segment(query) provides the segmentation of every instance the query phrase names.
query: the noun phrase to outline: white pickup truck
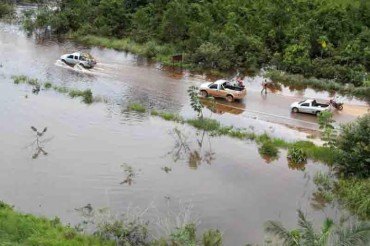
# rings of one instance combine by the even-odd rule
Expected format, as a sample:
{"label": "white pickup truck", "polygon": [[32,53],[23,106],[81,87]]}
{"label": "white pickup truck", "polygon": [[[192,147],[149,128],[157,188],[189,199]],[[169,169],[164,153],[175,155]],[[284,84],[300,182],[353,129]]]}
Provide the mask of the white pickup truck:
{"label": "white pickup truck", "polygon": [[330,109],[330,105],[328,104],[317,103],[316,100],[312,99],[308,99],[303,101],[297,102],[293,102],[295,103],[291,104],[291,111],[295,113],[301,112],[302,113],[306,113],[313,114],[317,116],[322,112],[325,111],[329,111]]}

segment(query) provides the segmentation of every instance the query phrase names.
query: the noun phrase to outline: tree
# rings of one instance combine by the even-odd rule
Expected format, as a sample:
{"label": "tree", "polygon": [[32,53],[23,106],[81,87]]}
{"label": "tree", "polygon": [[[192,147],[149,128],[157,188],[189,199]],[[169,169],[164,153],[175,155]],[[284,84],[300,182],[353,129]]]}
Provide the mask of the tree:
{"label": "tree", "polygon": [[370,114],[368,114],[358,119],[355,122],[344,125],[341,129],[341,132],[336,143],[336,145],[339,151],[339,154],[336,161],[336,166],[340,172],[346,176],[356,176],[362,178],[370,178]]}

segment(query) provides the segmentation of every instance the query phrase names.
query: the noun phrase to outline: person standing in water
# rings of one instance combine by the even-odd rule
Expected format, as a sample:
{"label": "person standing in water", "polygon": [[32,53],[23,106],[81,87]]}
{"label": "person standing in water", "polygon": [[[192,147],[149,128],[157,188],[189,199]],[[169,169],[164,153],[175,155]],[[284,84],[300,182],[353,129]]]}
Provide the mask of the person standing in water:
{"label": "person standing in water", "polygon": [[268,83],[266,79],[262,82],[262,87],[263,87],[261,91],[261,95],[264,91],[265,94],[267,94],[267,87]]}

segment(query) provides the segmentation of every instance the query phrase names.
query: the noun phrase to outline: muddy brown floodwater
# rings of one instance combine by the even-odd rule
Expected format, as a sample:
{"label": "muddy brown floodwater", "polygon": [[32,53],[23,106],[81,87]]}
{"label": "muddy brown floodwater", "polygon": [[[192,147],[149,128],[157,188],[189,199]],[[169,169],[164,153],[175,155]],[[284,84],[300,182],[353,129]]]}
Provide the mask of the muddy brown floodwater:
{"label": "muddy brown floodwater", "polygon": [[[297,221],[296,210],[300,208],[319,225],[327,215],[337,219],[340,213],[337,207],[327,207],[317,210],[311,204],[315,186],[311,180],[316,171],[328,169],[323,165],[309,161],[302,171],[288,166],[285,151],[281,151],[279,160],[268,163],[259,156],[257,147],[254,143],[222,137],[211,137],[190,127],[144,115],[125,111],[126,104],[139,101],[149,107],[177,112],[187,117],[195,115],[190,108],[186,91],[189,85],[203,83],[205,78],[184,72],[176,73],[161,70],[157,64],[152,64],[133,55],[112,50],[93,48],[89,51],[98,59],[99,65],[91,71],[77,71],[56,61],[61,54],[86,49],[70,42],[60,43],[51,41],[39,43],[23,34],[16,25],[0,24],[0,199],[15,205],[21,211],[50,216],[59,216],[65,223],[78,224],[82,219],[75,209],[90,204],[95,208],[108,208],[115,214],[126,212],[128,207],[149,208],[144,217],[152,222],[150,226],[153,231],[161,231],[157,216],[165,215],[169,210],[175,213],[184,206],[191,205],[191,216],[197,219],[200,229],[217,228],[223,232],[226,245],[240,245],[263,241],[263,222],[276,218],[289,227],[295,226]],[[248,96],[243,102],[230,104],[220,101],[215,109],[207,110],[206,114],[225,123],[241,127],[247,127],[291,140],[306,138],[306,134],[296,129],[317,129],[315,118],[308,116],[291,116],[288,107],[297,95],[283,91],[277,94],[268,94],[265,99],[260,96],[257,79],[248,82]],[[21,74],[73,88],[91,88],[94,94],[108,99],[108,103],[84,104],[51,91],[42,91],[35,96],[27,85],[13,85],[10,76]],[[357,115],[346,111],[336,114],[336,119],[341,122],[352,121]],[[131,166],[135,173],[131,185],[124,181],[126,175],[122,165]],[[39,130],[48,127],[39,146],[35,143],[35,133],[31,128],[32,125]],[[347,103],[358,110],[359,115],[368,109],[362,102],[348,101]],[[172,170],[166,173],[163,167],[168,167]]]}

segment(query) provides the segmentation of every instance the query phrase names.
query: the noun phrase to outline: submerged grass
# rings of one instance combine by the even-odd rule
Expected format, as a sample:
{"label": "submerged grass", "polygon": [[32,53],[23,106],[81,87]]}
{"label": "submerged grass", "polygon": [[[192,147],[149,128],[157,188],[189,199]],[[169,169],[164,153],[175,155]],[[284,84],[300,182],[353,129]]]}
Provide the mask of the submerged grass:
{"label": "submerged grass", "polygon": [[[299,152],[302,154],[315,161],[320,161],[330,165],[334,163],[334,159],[336,154],[334,149],[327,147],[317,146],[313,143],[309,141],[304,141],[288,142],[280,138],[272,138],[266,134],[258,135],[243,128],[236,128],[233,126],[225,126],[216,120],[202,117],[189,119],[185,119],[179,115],[173,113],[153,110],[149,113],[153,116],[159,117],[167,121],[171,121],[191,125],[197,129],[206,131],[215,136],[227,136],[243,140],[254,140],[257,144],[264,145],[262,152],[271,152],[273,156],[277,156],[277,148],[290,149],[294,148],[295,152]],[[129,105],[129,110],[142,112],[146,112],[144,105],[136,104]]]}
{"label": "submerged grass", "polygon": [[28,76],[21,75],[19,76],[14,76],[10,77],[13,79],[14,84],[27,84],[31,86],[37,87],[41,87],[42,86],[46,89],[52,89],[57,92],[63,94],[68,94],[71,98],[80,97],[81,97],[83,102],[87,104],[91,104],[94,100],[92,92],[90,89],[82,90],[75,89],[71,89],[66,87],[55,85],[54,85],[50,82],[46,82],[44,83],[40,82],[36,79],[27,77]]}
{"label": "submerged grass", "polygon": [[26,215],[14,211],[12,207],[0,201],[0,245],[114,245],[113,241],[106,241],[94,236],[81,234],[74,229],[67,226],[63,226],[60,222],[58,218],[51,220],[41,217],[37,217],[28,214]]}
{"label": "submerged grass", "polygon": [[128,105],[128,110],[133,111],[139,112],[142,113],[146,112],[146,108],[142,105],[138,103],[133,103]]}

